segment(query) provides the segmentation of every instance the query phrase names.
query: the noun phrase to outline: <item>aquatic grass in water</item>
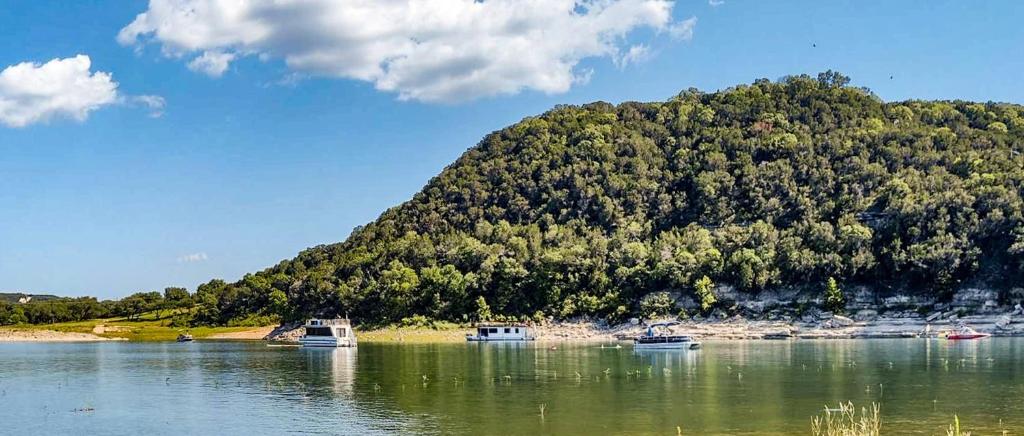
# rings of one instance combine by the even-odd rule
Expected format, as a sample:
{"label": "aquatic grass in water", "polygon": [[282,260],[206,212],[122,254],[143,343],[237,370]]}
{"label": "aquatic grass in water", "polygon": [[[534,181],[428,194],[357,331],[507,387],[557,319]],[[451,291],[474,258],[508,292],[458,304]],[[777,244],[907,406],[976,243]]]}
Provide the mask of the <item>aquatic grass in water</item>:
{"label": "aquatic grass in water", "polygon": [[812,434],[816,436],[880,436],[881,423],[880,416],[880,406],[876,403],[872,403],[871,408],[862,408],[859,415],[851,402],[840,403],[838,408],[833,409],[826,407],[823,415],[812,418],[811,426]]}
{"label": "aquatic grass in water", "polygon": [[954,415],[954,420],[953,424],[951,424],[947,430],[947,436],[971,436],[971,432],[962,432],[960,426],[958,415]]}

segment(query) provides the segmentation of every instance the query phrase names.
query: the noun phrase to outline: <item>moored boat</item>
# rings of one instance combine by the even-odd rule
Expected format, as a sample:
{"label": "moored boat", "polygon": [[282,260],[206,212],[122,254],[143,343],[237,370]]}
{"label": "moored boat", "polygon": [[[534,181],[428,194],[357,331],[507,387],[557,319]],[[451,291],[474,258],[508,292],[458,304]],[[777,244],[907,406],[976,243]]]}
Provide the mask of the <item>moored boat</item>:
{"label": "moored boat", "polygon": [[355,347],[357,344],[356,338],[351,327],[351,322],[347,319],[310,319],[304,326],[305,334],[299,338],[299,342],[305,347]]}
{"label": "moored boat", "polygon": [[634,338],[634,348],[639,350],[648,349],[676,349],[695,350],[701,348],[701,342],[697,341],[694,337],[687,335],[671,335],[668,328],[679,323],[677,322],[666,322],[664,323],[657,323],[649,325],[646,334]]}
{"label": "moored boat", "polygon": [[176,341],[179,342],[192,342],[194,339],[192,335],[187,333],[183,333],[178,335]]}
{"label": "moored boat", "polygon": [[988,333],[979,332],[969,327],[964,326],[954,332],[949,333],[945,336],[949,340],[966,340],[986,338],[992,335]]}
{"label": "moored boat", "polygon": [[511,341],[531,341],[535,339],[531,332],[531,327],[526,324],[509,323],[507,324],[482,324],[477,326],[477,334],[466,334],[466,340],[470,342]]}

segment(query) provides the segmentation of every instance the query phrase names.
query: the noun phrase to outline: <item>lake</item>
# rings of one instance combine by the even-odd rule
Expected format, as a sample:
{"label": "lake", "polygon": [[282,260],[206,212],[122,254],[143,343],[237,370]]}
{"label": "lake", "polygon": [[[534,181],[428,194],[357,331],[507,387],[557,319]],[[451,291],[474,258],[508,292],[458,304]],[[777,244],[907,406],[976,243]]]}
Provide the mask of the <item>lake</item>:
{"label": "lake", "polygon": [[684,434],[809,434],[809,420],[825,406],[852,400],[857,406],[880,403],[884,430],[897,434],[943,434],[954,413],[973,434],[1019,434],[1024,428],[1024,338],[995,338],[978,341],[955,342],[932,339],[797,341],[708,341],[700,351],[635,352],[630,345],[607,349],[598,344],[360,344],[358,349],[327,350],[269,346],[255,342],[138,343],[0,343],[0,434],[235,434],[256,435],[301,432],[312,434],[675,434],[678,425]]}

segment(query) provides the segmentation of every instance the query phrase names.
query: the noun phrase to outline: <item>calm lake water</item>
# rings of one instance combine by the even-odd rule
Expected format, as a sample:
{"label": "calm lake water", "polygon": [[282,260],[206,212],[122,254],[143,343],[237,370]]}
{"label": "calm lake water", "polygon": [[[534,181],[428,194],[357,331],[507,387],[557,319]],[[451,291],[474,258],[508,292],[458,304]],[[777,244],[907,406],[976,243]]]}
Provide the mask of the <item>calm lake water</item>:
{"label": "calm lake water", "polygon": [[981,341],[905,340],[738,342],[706,342],[703,351],[634,352],[629,344],[617,349],[597,345],[503,344],[449,344],[427,345],[361,344],[358,349],[316,350],[236,342],[51,344],[0,344],[0,433],[13,434],[314,434],[675,434],[679,425],[685,434],[809,434],[809,420],[826,405],[848,400],[860,405],[881,403],[884,429],[896,434],[942,434],[955,413],[974,434],[1024,433],[1024,339],[996,338]]}

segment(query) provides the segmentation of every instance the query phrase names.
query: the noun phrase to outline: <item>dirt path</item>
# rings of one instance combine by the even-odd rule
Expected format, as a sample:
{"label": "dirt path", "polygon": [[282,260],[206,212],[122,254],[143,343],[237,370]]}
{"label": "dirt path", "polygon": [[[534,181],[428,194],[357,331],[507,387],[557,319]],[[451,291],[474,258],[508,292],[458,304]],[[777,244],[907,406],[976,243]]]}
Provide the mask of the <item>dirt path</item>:
{"label": "dirt path", "polygon": [[92,334],[87,333],[67,332],[62,332],[50,330],[23,329],[11,328],[0,328],[0,342],[91,342],[115,340],[125,340],[122,338],[106,338]]}

